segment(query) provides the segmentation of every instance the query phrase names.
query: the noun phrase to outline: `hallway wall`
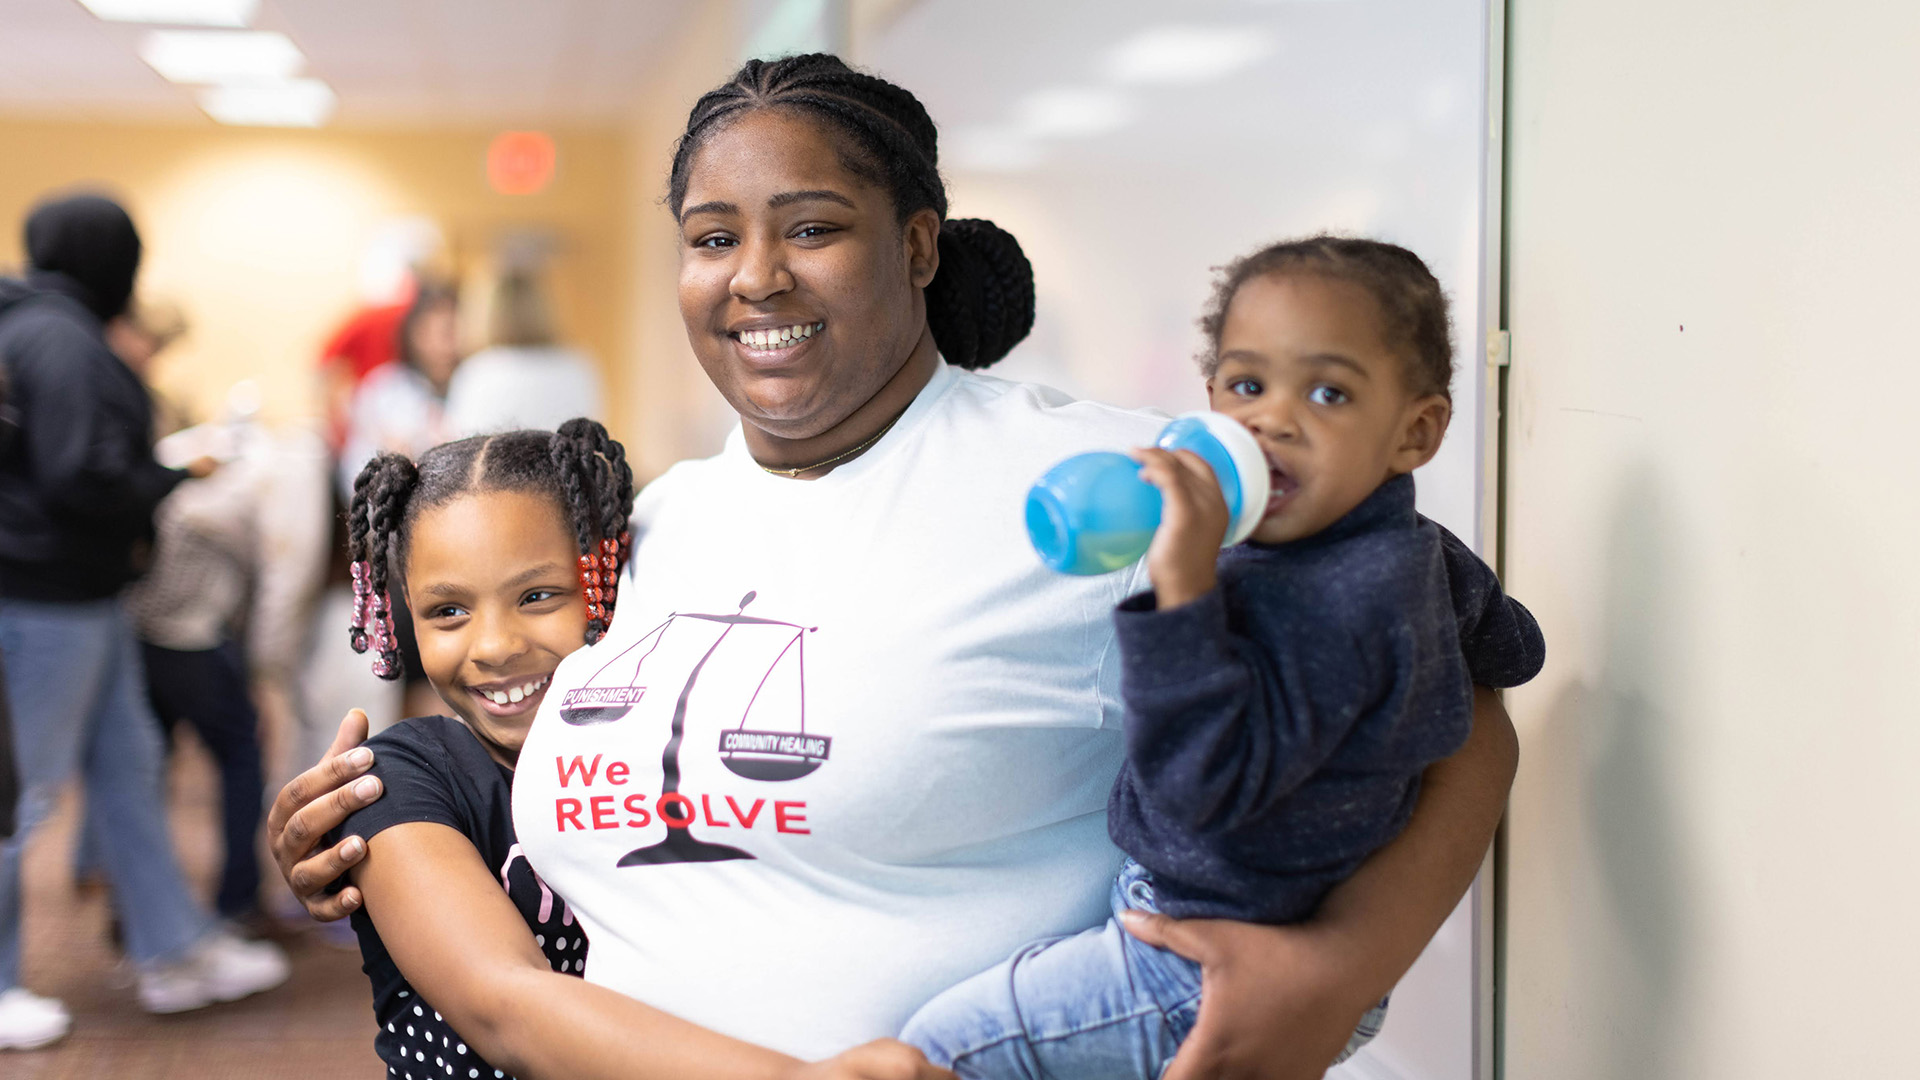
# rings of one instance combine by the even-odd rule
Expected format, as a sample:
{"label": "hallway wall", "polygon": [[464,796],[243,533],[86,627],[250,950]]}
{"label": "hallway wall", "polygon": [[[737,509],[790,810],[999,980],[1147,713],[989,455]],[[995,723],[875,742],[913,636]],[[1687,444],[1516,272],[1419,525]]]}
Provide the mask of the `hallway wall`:
{"label": "hallway wall", "polygon": [[1910,1046],[1894,1035],[1909,1019],[1920,940],[1912,914],[1920,815],[1910,776],[1920,743],[1911,673],[1920,669],[1920,460],[1913,451],[1920,357],[1909,312],[1920,283],[1920,144],[1911,135],[1920,107],[1920,8],[1891,0],[1851,5],[1514,0],[1510,22],[1509,325],[1512,334],[1506,584],[1537,613],[1550,642],[1547,673],[1508,699],[1524,745],[1506,845],[1505,1075],[1514,1079],[1717,1080],[1913,1074]]}

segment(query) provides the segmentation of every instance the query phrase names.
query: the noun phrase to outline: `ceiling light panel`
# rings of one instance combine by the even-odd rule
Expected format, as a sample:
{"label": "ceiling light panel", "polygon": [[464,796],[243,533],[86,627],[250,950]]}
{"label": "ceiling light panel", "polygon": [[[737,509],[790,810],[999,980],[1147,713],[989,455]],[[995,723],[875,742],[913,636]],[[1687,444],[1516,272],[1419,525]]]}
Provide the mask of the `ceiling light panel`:
{"label": "ceiling light panel", "polygon": [[139,48],[140,57],[165,78],[176,83],[202,84],[281,80],[299,73],[306,59],[290,39],[281,33],[244,31],[158,30],[147,33]]}
{"label": "ceiling light panel", "polygon": [[242,28],[249,25],[260,0],[78,0],[82,5],[101,20],[169,25]]}
{"label": "ceiling light panel", "polygon": [[243,126],[293,127],[320,127],[330,118],[337,105],[336,95],[325,82],[315,79],[291,79],[284,82],[211,87],[200,94],[200,104],[209,116],[220,123]]}
{"label": "ceiling light panel", "polygon": [[1014,110],[1015,124],[1021,133],[1036,138],[1093,136],[1119,129],[1131,121],[1131,111],[1124,97],[1109,90],[1078,87],[1059,87],[1037,91],[1016,104]]}
{"label": "ceiling light panel", "polygon": [[1273,41],[1263,29],[1249,26],[1196,26],[1166,25],[1145,29],[1122,42],[1109,54],[1109,72],[1116,80],[1124,83],[1169,85],[1202,83],[1222,78],[1255,63],[1273,53]]}

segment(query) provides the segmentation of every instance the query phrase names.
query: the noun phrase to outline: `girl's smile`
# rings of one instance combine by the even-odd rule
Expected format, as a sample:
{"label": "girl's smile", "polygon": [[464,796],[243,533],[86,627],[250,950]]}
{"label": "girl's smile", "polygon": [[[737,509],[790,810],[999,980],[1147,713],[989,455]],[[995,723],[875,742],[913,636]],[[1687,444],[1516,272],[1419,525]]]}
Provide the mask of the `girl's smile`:
{"label": "girl's smile", "polygon": [[536,677],[502,680],[486,684],[464,686],[467,692],[477,698],[482,709],[501,719],[536,711],[554,672],[550,670]]}

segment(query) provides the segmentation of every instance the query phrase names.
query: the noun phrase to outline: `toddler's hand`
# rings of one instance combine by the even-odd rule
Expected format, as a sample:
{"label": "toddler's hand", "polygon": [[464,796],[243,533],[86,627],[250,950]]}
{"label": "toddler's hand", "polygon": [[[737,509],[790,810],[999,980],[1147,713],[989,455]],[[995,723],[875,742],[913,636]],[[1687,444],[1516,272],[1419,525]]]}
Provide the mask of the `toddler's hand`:
{"label": "toddler's hand", "polygon": [[1161,523],[1146,557],[1159,609],[1177,608],[1198,598],[1215,587],[1215,563],[1231,520],[1219,486],[1208,463],[1191,451],[1142,448],[1133,454],[1142,464],[1140,476],[1160,490],[1164,501]]}
{"label": "toddler's hand", "polygon": [[855,1047],[827,1060],[802,1065],[789,1074],[791,1080],[955,1080],[953,1073],[930,1064],[919,1049],[893,1039],[881,1039]]}

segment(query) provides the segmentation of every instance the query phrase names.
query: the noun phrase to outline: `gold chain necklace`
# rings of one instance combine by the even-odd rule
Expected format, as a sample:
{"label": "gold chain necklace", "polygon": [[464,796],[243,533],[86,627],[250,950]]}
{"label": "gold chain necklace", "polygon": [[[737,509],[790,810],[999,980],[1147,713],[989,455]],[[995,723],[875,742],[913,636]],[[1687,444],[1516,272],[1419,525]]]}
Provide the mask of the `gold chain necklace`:
{"label": "gold chain necklace", "polygon": [[796,479],[800,474],[813,471],[834,464],[863,452],[879,441],[904,414],[904,409],[902,414],[898,414],[887,422],[879,431],[853,448],[831,457],[809,465],[792,468],[774,468],[756,462],[766,473]]}

